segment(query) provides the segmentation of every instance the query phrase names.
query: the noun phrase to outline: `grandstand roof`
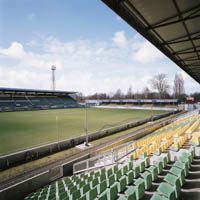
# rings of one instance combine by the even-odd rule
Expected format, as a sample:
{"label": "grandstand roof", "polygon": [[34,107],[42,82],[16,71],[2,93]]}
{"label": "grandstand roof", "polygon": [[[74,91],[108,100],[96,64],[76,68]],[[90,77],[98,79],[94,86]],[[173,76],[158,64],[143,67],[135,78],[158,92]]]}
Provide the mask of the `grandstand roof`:
{"label": "grandstand roof", "polygon": [[192,0],[194,1],[183,0],[179,1],[175,0],[167,0],[163,1],[159,0],[101,0],[106,4],[114,11],[120,16],[131,26],[135,29],[155,46],[175,63],[180,67],[198,82],[200,83],[200,14],[200,0]]}
{"label": "grandstand roof", "polygon": [[78,92],[66,91],[59,91],[49,90],[45,90],[29,89],[13,88],[0,88],[0,93],[9,94],[20,94],[22,93],[34,95],[33,94],[49,95],[65,95],[74,94]]}

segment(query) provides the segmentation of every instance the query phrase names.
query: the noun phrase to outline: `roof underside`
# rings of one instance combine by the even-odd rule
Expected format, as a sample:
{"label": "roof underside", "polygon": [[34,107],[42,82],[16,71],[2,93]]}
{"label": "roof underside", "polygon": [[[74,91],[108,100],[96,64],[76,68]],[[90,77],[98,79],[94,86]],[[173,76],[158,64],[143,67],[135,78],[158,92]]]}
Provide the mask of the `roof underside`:
{"label": "roof underside", "polygon": [[155,46],[175,63],[191,76],[198,82],[200,83],[200,0],[132,0],[101,0],[106,4],[114,11],[120,16],[131,26],[135,29]]}
{"label": "roof underside", "polygon": [[47,90],[43,90],[29,89],[13,88],[0,88],[0,95],[1,93],[4,94],[17,94],[21,95],[19,94],[34,95],[65,95],[74,94],[78,92],[65,91],[61,91]]}

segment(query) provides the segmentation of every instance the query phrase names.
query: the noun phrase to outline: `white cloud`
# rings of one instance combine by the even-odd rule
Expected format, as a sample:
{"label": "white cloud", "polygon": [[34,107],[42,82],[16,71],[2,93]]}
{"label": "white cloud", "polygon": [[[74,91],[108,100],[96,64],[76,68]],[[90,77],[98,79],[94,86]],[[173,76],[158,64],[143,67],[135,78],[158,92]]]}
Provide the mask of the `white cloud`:
{"label": "white cloud", "polygon": [[25,54],[24,50],[23,45],[17,42],[13,42],[10,47],[9,47],[6,49],[0,48],[0,55],[6,56],[17,59],[21,59],[24,55]]}
{"label": "white cloud", "polygon": [[123,31],[119,31],[121,32],[116,32],[113,37],[112,39],[115,44],[120,47],[127,47],[127,40],[125,34],[125,32]]}
{"label": "white cloud", "polygon": [[[81,91],[85,94],[91,94],[97,92],[105,92],[107,93],[114,92],[118,89],[122,89],[122,92],[126,92],[131,85],[134,91],[140,91],[146,86],[148,86],[148,80],[154,75],[159,72],[167,73],[172,81],[178,68],[170,62],[150,44],[139,37],[126,38],[124,32],[118,32],[114,34],[115,41],[113,42],[124,48],[119,48],[104,41],[93,42],[88,40],[77,40],[68,42],[64,42],[52,37],[37,37],[32,41],[28,42],[24,45],[18,42],[14,42],[7,48],[0,48],[0,56],[7,59],[0,59],[0,83],[1,87],[16,87],[25,88],[46,89],[50,89],[51,85],[51,72],[50,68],[52,65],[56,65],[56,82],[57,80],[56,88],[59,90]],[[197,85],[187,74],[182,76],[190,83],[185,85],[186,91],[192,92],[194,88],[197,89]],[[12,66],[8,65],[7,60],[12,60]],[[34,50],[39,49],[37,53]]]}
{"label": "white cloud", "polygon": [[136,43],[135,47],[134,45],[131,47],[136,48],[136,52],[133,56],[133,59],[139,62],[144,63],[150,63],[155,61],[159,59],[164,57],[164,55],[150,43],[148,41],[144,41],[146,42]]}

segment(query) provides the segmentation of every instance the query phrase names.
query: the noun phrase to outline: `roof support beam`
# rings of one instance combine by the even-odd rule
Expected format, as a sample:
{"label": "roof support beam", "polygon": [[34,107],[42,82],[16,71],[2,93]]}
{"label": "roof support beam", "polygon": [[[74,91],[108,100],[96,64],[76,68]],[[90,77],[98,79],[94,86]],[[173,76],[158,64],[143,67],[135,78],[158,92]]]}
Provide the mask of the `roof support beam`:
{"label": "roof support beam", "polygon": [[180,55],[185,54],[198,53],[200,52],[200,50],[195,50],[191,51],[179,52],[172,53],[172,55]]}
{"label": "roof support beam", "polygon": [[[184,12],[180,12],[181,15],[185,15],[190,12],[193,11],[195,11],[191,13],[186,17],[189,17],[193,15],[198,12],[199,12],[200,8],[200,3],[197,7],[196,5],[195,7],[185,11]],[[179,15],[176,15],[172,16],[156,23],[150,26],[153,27],[154,27],[164,23],[170,20],[177,18]]]}
{"label": "roof support beam", "polygon": [[167,26],[177,23],[180,23],[184,21],[191,20],[197,18],[199,18],[200,16],[199,14],[192,16],[183,18],[178,20],[174,20],[174,21],[166,23],[160,25],[147,27],[148,30],[153,29],[155,29]]}
{"label": "roof support beam", "polygon": [[[187,35],[182,36],[177,38],[175,38],[171,40],[169,40],[162,44],[165,44],[163,45],[169,44],[173,42],[179,41],[183,39],[183,40],[187,38]],[[199,38],[200,34],[200,31],[196,31],[198,32],[191,33],[190,36],[193,38],[191,39]]]}
{"label": "roof support beam", "polygon": [[[180,53],[193,49],[193,47],[188,48],[184,49],[183,49],[179,51],[176,51],[176,53]],[[200,44],[199,46],[196,46],[196,48],[200,48]]]}
{"label": "roof support beam", "polygon": [[185,61],[196,61],[200,60],[196,57],[198,56],[193,56],[191,57],[189,57],[181,60]]}
{"label": "roof support beam", "polygon": [[198,54],[199,52],[196,48],[196,47],[191,37],[187,26],[186,25],[185,21],[186,21],[182,16],[180,13],[179,7],[178,6],[176,0],[173,0],[174,5],[178,13],[180,20],[182,20],[182,23],[184,27],[188,37],[189,38],[191,42],[195,52],[196,52],[197,56],[199,59],[200,61],[200,55]]}
{"label": "roof support beam", "polygon": [[200,36],[199,36],[195,38],[181,40],[172,42],[167,42],[163,44],[166,45],[181,43],[191,41],[199,40],[200,38]]}

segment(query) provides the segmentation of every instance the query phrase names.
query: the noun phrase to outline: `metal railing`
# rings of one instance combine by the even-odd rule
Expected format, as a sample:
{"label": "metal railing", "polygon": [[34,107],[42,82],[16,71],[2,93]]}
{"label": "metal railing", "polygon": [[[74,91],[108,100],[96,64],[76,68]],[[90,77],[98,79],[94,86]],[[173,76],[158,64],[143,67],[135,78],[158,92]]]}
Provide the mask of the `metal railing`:
{"label": "metal railing", "polygon": [[136,148],[136,142],[134,141],[130,141],[132,142],[125,143],[111,149],[105,152],[101,153],[100,153],[94,157],[88,159],[83,161],[78,162],[74,164],[73,165],[73,174],[76,174],[81,172],[88,171],[92,169],[101,167],[113,164],[117,162],[121,159],[126,156],[130,153],[134,151]]}

